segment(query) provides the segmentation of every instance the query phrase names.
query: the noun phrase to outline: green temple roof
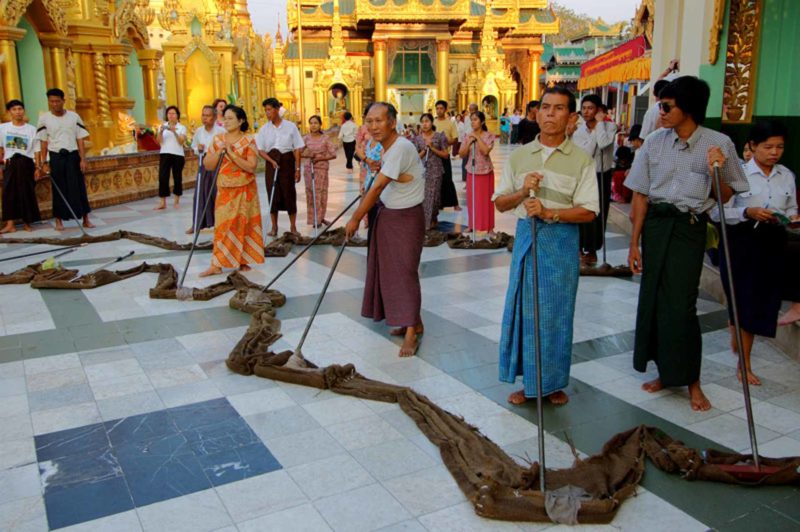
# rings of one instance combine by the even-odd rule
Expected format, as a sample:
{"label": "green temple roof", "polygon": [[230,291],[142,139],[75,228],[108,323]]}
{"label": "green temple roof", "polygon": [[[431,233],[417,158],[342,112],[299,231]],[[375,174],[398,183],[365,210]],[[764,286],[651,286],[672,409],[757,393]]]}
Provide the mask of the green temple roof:
{"label": "green temple roof", "polygon": [[522,8],[519,13],[519,22],[524,24],[528,22],[532,17],[535,18],[536,22],[544,24],[549,24],[555,22],[556,18],[549,9],[528,9]]}
{"label": "green temple roof", "polygon": [[[303,58],[307,60],[322,59],[328,59],[329,42],[310,42],[303,45]],[[346,42],[345,47],[348,53],[368,53],[371,55],[373,51],[373,46],[371,42],[356,41],[358,42]],[[298,46],[296,42],[290,42],[287,47],[286,56],[287,59],[299,59]]]}
{"label": "green temple roof", "polygon": [[[326,42],[312,42],[303,44],[303,59],[327,59],[328,55],[329,44]],[[286,57],[288,59],[299,59],[298,47],[298,43],[292,42],[287,44]]]}

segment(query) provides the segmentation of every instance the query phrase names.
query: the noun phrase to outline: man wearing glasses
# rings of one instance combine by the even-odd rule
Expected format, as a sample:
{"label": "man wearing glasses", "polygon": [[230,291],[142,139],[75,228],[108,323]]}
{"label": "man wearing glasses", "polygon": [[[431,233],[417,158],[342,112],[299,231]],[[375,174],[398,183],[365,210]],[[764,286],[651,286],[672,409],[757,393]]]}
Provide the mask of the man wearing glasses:
{"label": "man wearing glasses", "polygon": [[[700,388],[702,341],[696,307],[706,239],[707,214],[713,207],[718,193],[726,203],[734,194],[749,190],[748,183],[738,159],[733,142],[724,134],[702,127],[710,94],[709,85],[695,77],[685,76],[670,83],[661,90],[660,119],[663,127],[649,135],[638,152],[624,185],[634,191],[631,215],[633,226],[629,255],[629,264],[634,273],[642,273],[638,304],[633,364],[636,371],[645,372],[650,359],[656,363],[659,377],[642,385],[643,390],[654,393],[665,387],[688,386],[691,406],[694,411],[708,411],[712,406]],[[719,164],[722,178],[720,191],[712,189],[713,164]]]}

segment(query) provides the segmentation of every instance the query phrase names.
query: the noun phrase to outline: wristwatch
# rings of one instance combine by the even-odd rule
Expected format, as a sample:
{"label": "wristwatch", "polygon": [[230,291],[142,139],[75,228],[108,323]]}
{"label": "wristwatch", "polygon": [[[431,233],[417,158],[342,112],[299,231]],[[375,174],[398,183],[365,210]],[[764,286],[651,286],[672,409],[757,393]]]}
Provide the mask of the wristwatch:
{"label": "wristwatch", "polygon": [[554,210],[554,214],[553,215],[552,220],[554,223],[558,223],[560,220],[560,215],[558,210]]}

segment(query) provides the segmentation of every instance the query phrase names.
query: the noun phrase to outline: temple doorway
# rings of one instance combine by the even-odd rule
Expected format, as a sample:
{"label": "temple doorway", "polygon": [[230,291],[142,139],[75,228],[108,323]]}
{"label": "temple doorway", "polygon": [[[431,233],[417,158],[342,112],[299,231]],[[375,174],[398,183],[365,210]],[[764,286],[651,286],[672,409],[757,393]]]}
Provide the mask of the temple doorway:
{"label": "temple doorway", "polygon": [[421,115],[427,111],[425,108],[425,98],[427,90],[422,88],[398,88],[399,102],[398,116],[400,123],[416,126],[419,122]]}

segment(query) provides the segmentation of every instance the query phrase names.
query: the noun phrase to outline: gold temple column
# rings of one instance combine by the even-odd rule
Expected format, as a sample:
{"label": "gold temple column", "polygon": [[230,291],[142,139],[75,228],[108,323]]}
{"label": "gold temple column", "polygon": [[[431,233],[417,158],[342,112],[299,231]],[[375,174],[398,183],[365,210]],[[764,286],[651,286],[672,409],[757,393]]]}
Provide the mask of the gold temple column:
{"label": "gold temple column", "polygon": [[21,40],[27,31],[19,28],[8,27],[4,27],[0,29],[0,55],[6,59],[0,63],[0,78],[2,81],[3,103],[13,99],[22,99],[15,41]]}
{"label": "gold temple column", "polygon": [[529,101],[534,100],[538,100],[540,97],[539,76],[540,64],[540,52],[536,51],[529,51],[530,65],[530,71],[528,83],[529,89],[528,91]]}
{"label": "gold temple column", "polygon": [[186,112],[186,89],[185,85],[186,69],[186,64],[175,64],[175,72],[176,94],[177,99],[176,106],[184,112]]}
{"label": "gold temple column", "polygon": [[127,58],[120,56],[114,56],[111,65],[112,76],[113,76],[115,87],[115,92],[114,96],[123,98],[127,97],[127,82],[124,68],[127,63]]}
{"label": "gold temple column", "polygon": [[246,69],[244,65],[238,62],[234,67],[236,77],[238,85],[238,95],[239,101],[236,102],[237,105],[241,105],[244,100],[246,93]]}
{"label": "gold temple column", "polygon": [[436,64],[436,83],[438,98],[445,101],[450,102],[449,79],[449,50],[450,44],[449,40],[437,40],[436,45],[437,49]]}
{"label": "gold temple column", "polygon": [[375,67],[374,78],[374,95],[375,101],[386,101],[387,97],[387,42],[384,40],[373,40],[374,52],[374,63]]}
{"label": "gold temple column", "polygon": [[220,98],[222,94],[221,79],[220,73],[221,73],[221,65],[212,65],[211,68],[212,79],[213,93],[214,98]]}
{"label": "gold temple column", "polygon": [[359,82],[354,89],[351,100],[353,109],[352,113],[356,123],[362,123],[363,107],[363,88]]}
{"label": "gold temple column", "polygon": [[[66,49],[70,47],[72,41],[57,35],[49,34],[44,35],[40,35],[39,39],[42,46],[45,60],[45,66],[46,74],[49,69],[49,87],[57,87],[68,93],[68,84],[66,54]],[[75,102],[67,101],[67,108],[74,109]]]}
{"label": "gold temple column", "polygon": [[158,121],[158,87],[157,83],[158,73],[160,66],[160,60],[163,54],[160,50],[152,49],[137,50],[137,56],[142,72],[143,83],[145,102],[145,122],[148,124],[156,124]]}

